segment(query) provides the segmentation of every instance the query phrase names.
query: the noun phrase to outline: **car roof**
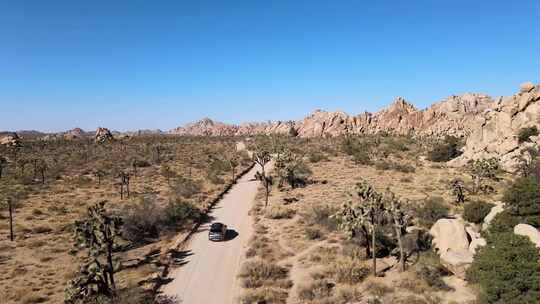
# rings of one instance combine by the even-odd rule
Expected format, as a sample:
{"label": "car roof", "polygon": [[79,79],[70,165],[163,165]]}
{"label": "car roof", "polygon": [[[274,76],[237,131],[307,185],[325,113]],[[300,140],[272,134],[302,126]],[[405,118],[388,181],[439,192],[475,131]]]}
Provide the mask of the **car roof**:
{"label": "car roof", "polygon": [[214,222],[216,223],[212,223],[211,226],[212,229],[218,229],[223,227],[224,225],[225,224],[218,222]]}

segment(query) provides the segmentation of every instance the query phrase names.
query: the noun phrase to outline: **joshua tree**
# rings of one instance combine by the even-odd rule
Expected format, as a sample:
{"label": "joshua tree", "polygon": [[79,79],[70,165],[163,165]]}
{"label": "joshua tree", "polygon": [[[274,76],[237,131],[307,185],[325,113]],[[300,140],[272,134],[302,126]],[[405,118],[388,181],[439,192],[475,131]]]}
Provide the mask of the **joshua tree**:
{"label": "joshua tree", "polygon": [[478,193],[478,191],[488,192],[492,188],[488,185],[485,185],[484,183],[486,179],[495,179],[499,166],[498,160],[494,158],[488,159],[483,159],[472,161],[470,164],[470,173],[473,180],[473,193]]}
{"label": "joshua tree", "polygon": [[369,236],[371,236],[371,256],[373,260],[373,274],[376,275],[376,236],[378,228],[383,219],[386,212],[385,203],[383,196],[375,191],[373,187],[364,181],[356,185],[352,197],[337,214],[333,215],[339,220],[341,229],[350,233],[350,237],[354,237],[357,231],[361,231],[366,237],[366,253],[369,252]]}
{"label": "joshua tree", "polygon": [[232,152],[228,153],[226,159],[229,166],[231,170],[232,175],[232,179],[234,182],[236,169],[238,167],[239,163],[239,159],[238,155],[234,149]]}
{"label": "joshua tree", "polygon": [[265,207],[267,207],[270,190],[271,185],[273,184],[273,180],[271,176],[268,176],[263,173],[258,172],[255,174],[255,178],[263,183],[263,185],[265,189]]}
{"label": "joshua tree", "polygon": [[130,192],[129,187],[130,179],[130,174],[123,171],[121,171],[118,176],[120,179],[120,184],[119,182],[120,187],[120,191],[121,199],[125,198],[124,197],[124,188],[125,186],[127,196],[129,199]]}
{"label": "joshua tree", "polygon": [[169,186],[171,185],[170,180],[170,179],[175,177],[176,176],[176,172],[171,169],[169,165],[163,165],[161,169],[161,173],[167,180],[167,182]]}
{"label": "joshua tree", "polygon": [[271,184],[272,185],[273,181],[271,177],[266,175],[265,166],[271,159],[271,156],[269,152],[264,150],[254,153],[253,158],[254,162],[261,166],[261,171],[258,171],[254,177],[262,182],[265,189],[265,208],[268,204],[268,200],[270,189]]}
{"label": "joshua tree", "polygon": [[455,197],[455,202],[458,204],[463,204],[465,201],[464,189],[465,189],[463,180],[459,179],[453,179],[451,183],[451,187],[452,193]]}
{"label": "joshua tree", "polygon": [[539,161],[538,157],[540,156],[540,151],[531,147],[523,149],[520,153],[518,160],[517,170],[522,177],[527,177],[531,175],[537,175],[539,172],[534,172],[539,166]]}
{"label": "joshua tree", "polygon": [[45,174],[46,172],[49,168],[47,162],[44,160],[40,160],[37,165],[37,169],[41,176],[42,185],[43,184],[45,184]]}
{"label": "joshua tree", "polygon": [[6,158],[2,156],[0,156],[0,179],[2,178],[4,170],[7,166],[8,163]]}
{"label": "joshua tree", "polygon": [[376,276],[376,256],[377,252],[376,247],[376,236],[378,228],[386,212],[385,207],[384,200],[381,194],[375,191],[373,187],[364,181],[364,182],[357,184],[357,193],[362,202],[364,209],[364,216],[367,220],[368,227],[371,232],[372,251],[373,267],[373,275]]}
{"label": "joshua tree", "polygon": [[100,169],[97,169],[93,171],[93,175],[94,175],[98,182],[98,186],[102,185],[101,184],[101,181],[102,179],[105,175],[105,171],[104,171]]}
{"label": "joshua tree", "polygon": [[113,253],[116,236],[120,234],[120,230],[122,223],[121,218],[107,215],[105,208],[105,201],[104,201],[88,208],[87,217],[75,222],[74,239],[76,248],[84,248],[88,249],[88,254],[77,277],[69,282],[66,292],[66,303],[77,303],[89,296],[96,295],[114,296],[116,288],[114,276]]}
{"label": "joshua tree", "polygon": [[10,241],[14,241],[13,221],[13,210],[14,208],[12,198],[8,197],[7,199],[7,203],[9,212],[9,217],[10,235]]}
{"label": "joshua tree", "polygon": [[399,259],[400,271],[404,271],[405,267],[406,257],[403,244],[402,236],[405,232],[410,217],[402,208],[402,203],[393,193],[389,191],[389,194],[387,198],[388,206],[387,211],[392,220],[393,225],[398,243],[399,251]]}
{"label": "joshua tree", "polygon": [[312,173],[303,162],[303,155],[295,153],[290,150],[286,151],[277,158],[276,164],[276,168],[279,178],[279,186],[282,187],[283,186],[283,182],[287,182],[293,189],[297,187],[300,183],[304,183],[307,176]]}

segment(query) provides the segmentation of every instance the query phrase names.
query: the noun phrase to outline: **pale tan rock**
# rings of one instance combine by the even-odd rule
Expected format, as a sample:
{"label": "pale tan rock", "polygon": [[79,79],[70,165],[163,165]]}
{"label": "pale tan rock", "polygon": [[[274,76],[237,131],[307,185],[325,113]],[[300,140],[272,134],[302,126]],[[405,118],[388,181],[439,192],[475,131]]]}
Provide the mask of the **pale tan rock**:
{"label": "pale tan rock", "polygon": [[485,246],[487,243],[485,239],[483,238],[477,238],[472,240],[469,246],[469,252],[470,252],[474,255],[478,249],[479,248]]}
{"label": "pale tan rock", "polygon": [[520,85],[520,92],[529,92],[534,89],[535,85],[531,82],[525,82],[521,84]]}
{"label": "pale tan rock", "polygon": [[535,244],[535,246],[540,248],[540,231],[534,227],[530,225],[526,224],[519,224],[515,226],[513,230],[515,234],[519,235],[526,236]]}
{"label": "pale tan rock", "polygon": [[440,260],[441,264],[448,270],[461,279],[465,279],[466,275],[466,270],[469,268],[473,261],[473,255],[470,251],[466,250],[454,250],[450,249],[450,250],[440,255]]}
{"label": "pale tan rock", "polygon": [[483,221],[482,226],[482,230],[484,231],[488,229],[490,224],[497,214],[498,214],[504,211],[504,205],[502,202],[498,201],[494,203],[496,205],[492,207],[490,211],[486,216]]}
{"label": "pale tan rock", "polygon": [[6,135],[1,138],[0,139],[0,145],[3,145],[16,147],[21,146],[21,142],[20,138],[17,133],[12,133],[7,135]]}
{"label": "pale tan rock", "polygon": [[430,233],[433,237],[432,243],[434,248],[437,249],[439,254],[442,254],[446,252],[450,249],[456,251],[464,250],[468,250],[469,246],[469,242],[463,221],[456,219],[440,219],[430,228]]}
{"label": "pale tan rock", "polygon": [[94,139],[96,143],[102,144],[114,140],[114,138],[110,130],[106,128],[98,127],[98,128],[96,131]]}

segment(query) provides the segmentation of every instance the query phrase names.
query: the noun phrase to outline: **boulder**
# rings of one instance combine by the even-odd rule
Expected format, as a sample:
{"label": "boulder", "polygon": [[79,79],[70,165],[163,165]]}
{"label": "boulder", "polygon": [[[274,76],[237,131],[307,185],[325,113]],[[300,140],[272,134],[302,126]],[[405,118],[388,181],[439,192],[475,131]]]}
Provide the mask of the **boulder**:
{"label": "boulder", "polygon": [[115,140],[110,130],[106,128],[99,127],[96,131],[95,136],[95,142],[99,144],[100,144]]}
{"label": "boulder", "polygon": [[520,85],[520,92],[524,93],[529,92],[533,90],[535,86],[532,82],[525,82],[521,84]]}
{"label": "boulder", "polygon": [[495,205],[496,206],[492,207],[490,211],[486,216],[483,221],[482,226],[482,230],[484,231],[488,229],[491,222],[497,214],[498,214],[504,211],[504,204],[501,202],[499,201],[494,203]]}
{"label": "boulder", "polygon": [[466,270],[469,268],[473,261],[473,255],[470,251],[466,250],[454,250],[450,249],[450,250],[440,255],[440,260],[441,264],[449,271],[461,279],[465,279],[466,275]]}
{"label": "boulder", "polygon": [[430,230],[430,233],[433,237],[432,243],[434,247],[438,250],[439,254],[443,254],[449,250],[457,251],[464,250],[468,250],[469,246],[469,242],[465,228],[464,222],[458,219],[439,219],[432,227]]}
{"label": "boulder", "polygon": [[540,248],[540,231],[534,227],[530,225],[526,224],[519,224],[515,226],[513,230],[516,235],[518,235],[527,236],[535,245],[535,246]]}
{"label": "boulder", "polygon": [[470,252],[474,255],[479,247],[485,246],[487,244],[485,239],[483,238],[477,238],[472,240],[469,246],[469,252]]}
{"label": "boulder", "polygon": [[0,138],[0,145],[3,145],[15,147],[20,147],[21,145],[20,137],[16,134],[18,133],[13,133],[9,134],[4,136],[5,137]]}

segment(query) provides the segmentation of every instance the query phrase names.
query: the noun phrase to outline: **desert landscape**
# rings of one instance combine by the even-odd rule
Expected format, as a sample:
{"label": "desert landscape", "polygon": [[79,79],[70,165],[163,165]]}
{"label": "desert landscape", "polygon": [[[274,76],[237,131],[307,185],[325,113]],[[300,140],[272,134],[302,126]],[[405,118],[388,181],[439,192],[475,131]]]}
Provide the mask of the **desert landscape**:
{"label": "desert landscape", "polygon": [[[4,132],[0,148],[2,210],[0,238],[1,294],[4,303],[295,303],[536,303],[540,298],[540,203],[539,150],[540,86],[527,82],[514,95],[495,99],[479,94],[454,95],[420,111],[400,97],[379,112],[351,116],[341,112],[315,111],[303,120],[230,125],[206,119],[167,131],[114,132],[102,127],[91,133],[78,129],[48,135],[36,131]],[[221,244],[208,241],[209,224],[218,221],[229,225],[228,236]]]}
{"label": "desert landscape", "polygon": [[20,0],[0,3],[0,304],[540,304],[540,25],[540,0],[369,1],[347,0],[198,1],[116,1]]}

